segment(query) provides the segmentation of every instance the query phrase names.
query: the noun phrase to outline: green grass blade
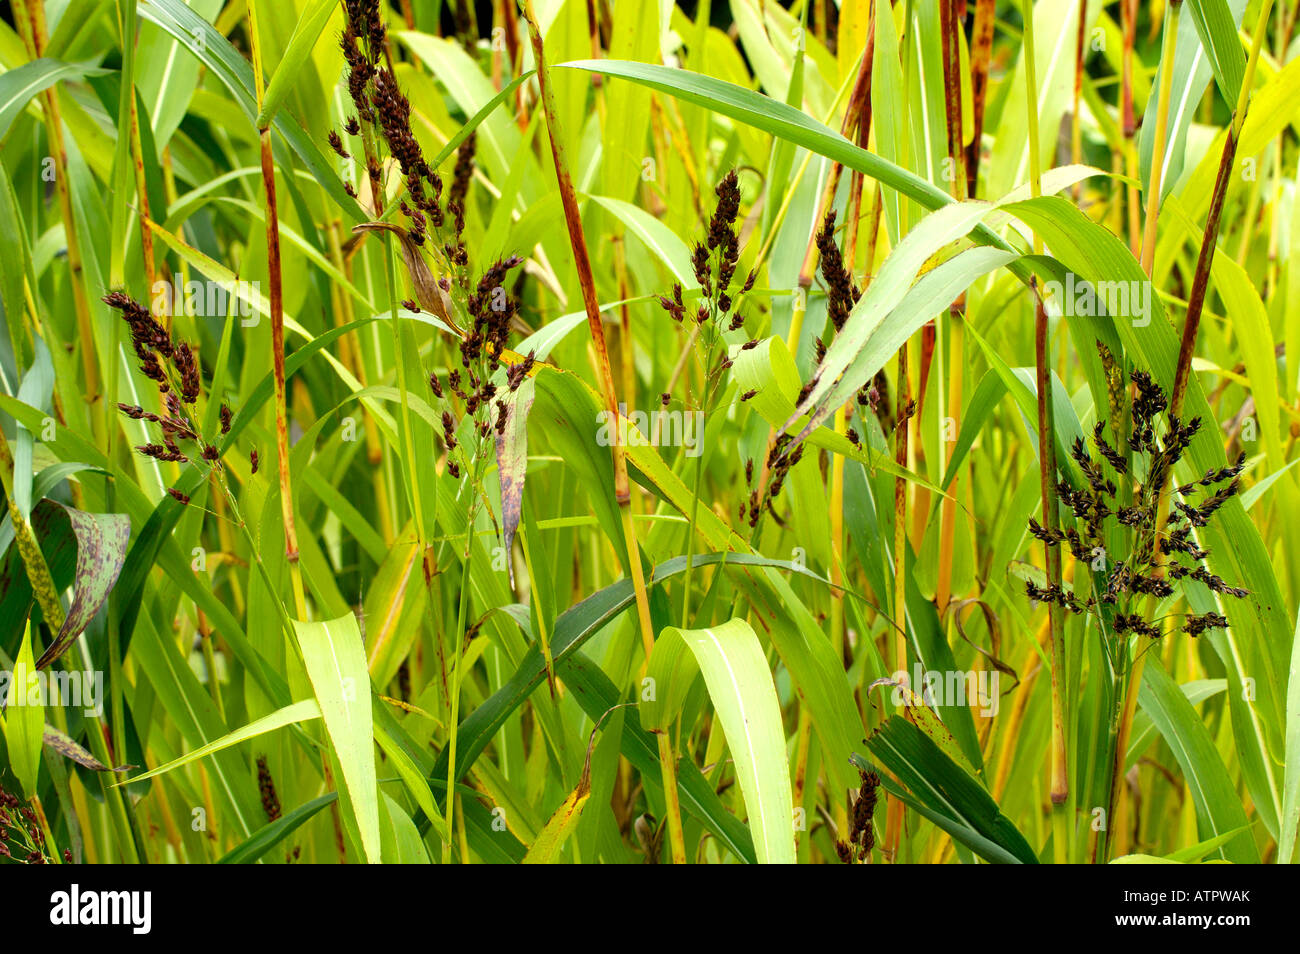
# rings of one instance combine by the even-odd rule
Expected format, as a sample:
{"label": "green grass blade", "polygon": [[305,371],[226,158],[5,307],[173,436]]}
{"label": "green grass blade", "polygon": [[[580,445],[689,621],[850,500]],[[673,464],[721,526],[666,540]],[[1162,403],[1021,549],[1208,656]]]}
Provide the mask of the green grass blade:
{"label": "green grass blade", "polygon": [[1037,859],[1024,837],[1002,813],[983,785],[942,752],[940,748],[918,728],[899,716],[892,716],[867,739],[868,747],[885,768],[894,774],[916,801],[924,805],[934,814],[947,819],[955,826],[973,832],[985,841],[998,847],[1006,856],[990,860],[1013,860],[1029,864],[1036,863]]}
{"label": "green grass blade", "polygon": [[251,864],[257,862],[272,848],[278,844],[338,798],[337,792],[330,792],[296,808],[260,829],[242,843],[221,857],[217,864]]}
{"label": "green grass blade", "polygon": [[1248,820],[1209,732],[1181,690],[1168,675],[1158,661],[1153,659],[1145,666],[1138,700],[1143,710],[1149,714],[1177,759],[1192,796],[1202,834],[1208,838],[1235,830],[1243,832],[1218,849],[1225,859],[1237,863],[1259,863],[1259,852],[1248,832]]}
{"label": "green grass blade", "polygon": [[131,784],[161,775],[240,743],[285,726],[321,718],[321,710],[315,700],[303,700],[249,723],[245,726],[152,770],[115,783],[119,785]]}
{"label": "green grass blade", "polygon": [[1300,825],[1300,614],[1298,614],[1295,634],[1292,639],[1291,662],[1288,679],[1286,710],[1286,748],[1283,811],[1281,820],[1278,859],[1279,863],[1288,864],[1294,861],[1297,836],[1297,829]]}
{"label": "green grass blade", "polygon": [[379,809],[376,778],[370,684],[361,635],[355,615],[349,614],[336,619],[318,622],[293,621],[305,665],[343,778],[360,836],[362,853],[371,864],[380,861]]}
{"label": "green grass blade", "polygon": [[683,697],[694,673],[675,664],[691,657],[702,673],[733,758],[754,837],[755,849],[759,863],[794,863],[794,821],[789,772],[781,713],[769,666],[753,629],[743,619],[734,619],[717,626],[687,631],[670,626],[660,633],[648,671],[658,691],[670,692],[670,698]]}

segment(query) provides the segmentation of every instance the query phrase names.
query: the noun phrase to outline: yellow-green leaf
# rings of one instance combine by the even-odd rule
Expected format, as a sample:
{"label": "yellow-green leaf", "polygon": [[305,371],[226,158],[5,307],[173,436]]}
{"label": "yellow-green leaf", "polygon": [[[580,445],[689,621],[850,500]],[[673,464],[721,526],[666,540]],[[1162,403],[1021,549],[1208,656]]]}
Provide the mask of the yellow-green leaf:
{"label": "yellow-green leaf", "polygon": [[369,863],[380,863],[381,857],[378,793],[375,765],[372,702],[368,672],[361,634],[355,616],[349,614],[332,620],[317,622],[293,621],[304,663],[323,716],[327,733],[337,759],[360,836],[363,853]]}

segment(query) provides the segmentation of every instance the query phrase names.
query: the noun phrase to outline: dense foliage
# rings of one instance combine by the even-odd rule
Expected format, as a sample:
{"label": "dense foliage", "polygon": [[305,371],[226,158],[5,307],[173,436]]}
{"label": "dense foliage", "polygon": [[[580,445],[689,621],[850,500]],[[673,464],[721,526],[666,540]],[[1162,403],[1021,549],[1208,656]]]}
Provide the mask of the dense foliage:
{"label": "dense foliage", "polygon": [[275,0],[14,0],[0,28],[0,468],[7,509],[0,531],[0,862],[925,862],[1294,861],[1300,810],[1300,579],[1295,442],[1300,433],[1300,195],[1300,9],[1268,0],[737,0],[678,4],[632,0]]}

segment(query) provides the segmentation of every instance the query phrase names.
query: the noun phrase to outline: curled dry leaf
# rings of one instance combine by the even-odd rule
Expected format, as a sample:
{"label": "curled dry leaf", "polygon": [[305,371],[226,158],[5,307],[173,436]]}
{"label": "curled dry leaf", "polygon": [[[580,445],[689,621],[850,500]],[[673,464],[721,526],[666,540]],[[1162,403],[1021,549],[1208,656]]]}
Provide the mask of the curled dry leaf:
{"label": "curled dry leaf", "polygon": [[357,224],[353,229],[354,233],[385,231],[395,234],[399,239],[403,259],[418,301],[422,309],[432,314],[442,321],[458,336],[464,337],[464,333],[451,316],[451,299],[435,278],[418,245],[412,240],[408,231],[401,226],[391,223],[376,221]]}

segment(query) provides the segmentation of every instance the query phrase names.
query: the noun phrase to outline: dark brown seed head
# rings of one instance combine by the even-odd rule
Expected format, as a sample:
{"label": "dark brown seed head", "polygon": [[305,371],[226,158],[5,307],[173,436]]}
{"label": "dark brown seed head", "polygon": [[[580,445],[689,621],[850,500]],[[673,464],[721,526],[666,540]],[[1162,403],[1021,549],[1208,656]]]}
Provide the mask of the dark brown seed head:
{"label": "dark brown seed head", "polygon": [[172,362],[181,381],[181,398],[187,403],[193,404],[197,399],[201,390],[201,381],[198,365],[192,350],[187,342],[182,342],[173,349]]}
{"label": "dark brown seed head", "polygon": [[328,134],[328,140],[331,147],[342,159],[350,159],[351,157],[344,147],[341,139],[337,132],[330,130]]}
{"label": "dark brown seed head", "polygon": [[257,759],[258,779],[262,804],[269,821],[276,821],[281,816],[281,807],[269,769],[266,755],[259,755]]}
{"label": "dark brown seed head", "polygon": [[841,330],[860,294],[844,264],[842,255],[835,238],[836,211],[830,209],[827,213],[816,243],[820,254],[822,276],[827,288],[827,299],[828,315],[836,332]]}

